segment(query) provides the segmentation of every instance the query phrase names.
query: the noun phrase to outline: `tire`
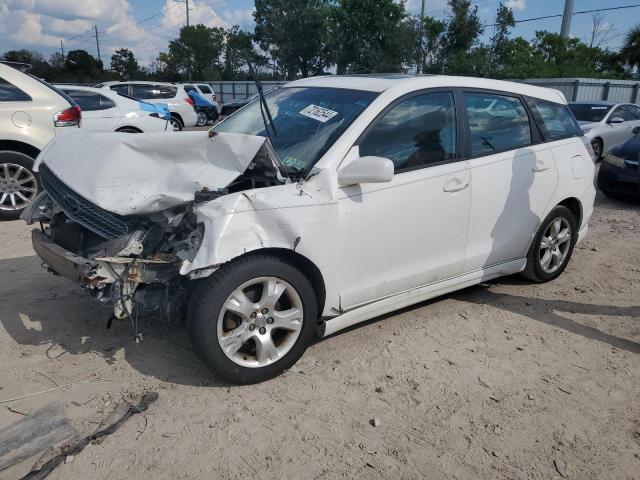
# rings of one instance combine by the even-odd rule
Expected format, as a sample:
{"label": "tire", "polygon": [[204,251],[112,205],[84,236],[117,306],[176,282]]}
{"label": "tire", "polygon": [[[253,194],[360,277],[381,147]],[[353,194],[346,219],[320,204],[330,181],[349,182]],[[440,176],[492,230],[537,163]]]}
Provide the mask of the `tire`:
{"label": "tire", "polygon": [[[563,206],[556,206],[543,221],[530,247],[527,257],[527,263],[522,275],[537,283],[544,283],[555,279],[563,272],[570,260],[577,238],[577,225],[576,220],[571,211]],[[545,264],[547,250],[550,257],[548,266]],[[554,236],[553,231],[560,224],[558,232]],[[561,233],[568,227],[569,231],[565,236]],[[551,245],[545,249],[545,244]],[[551,243],[546,239],[552,238]]]}
{"label": "tire", "polygon": [[[308,278],[296,268],[279,257],[270,255],[252,255],[234,261],[223,266],[211,276],[201,281],[192,292],[188,317],[188,330],[194,350],[217,377],[236,384],[253,384],[273,378],[292,366],[302,355],[314,337],[318,313],[316,295]],[[267,284],[280,289],[280,294],[264,299],[263,294]],[[277,314],[284,311],[293,312],[284,317]]]}
{"label": "tire", "polygon": [[117,132],[124,133],[131,133],[135,134],[138,133],[142,133],[141,131],[133,127],[125,127],[118,129]]}
{"label": "tire", "polygon": [[596,162],[600,160],[601,160],[603,152],[603,143],[601,139],[599,138],[595,138],[595,139],[591,141],[591,145],[594,151]]}
{"label": "tire", "polygon": [[208,120],[207,114],[204,111],[200,110],[201,111],[197,111],[197,120],[196,125],[198,126],[202,126],[207,124]]}
{"label": "tire", "polygon": [[170,119],[169,122],[171,126],[174,131],[181,131],[183,130],[183,126],[181,121],[176,116],[172,114]]}
{"label": "tire", "polygon": [[28,204],[39,193],[39,179],[37,173],[33,171],[34,158],[24,153],[13,151],[0,151],[0,220],[13,220],[17,219]]}

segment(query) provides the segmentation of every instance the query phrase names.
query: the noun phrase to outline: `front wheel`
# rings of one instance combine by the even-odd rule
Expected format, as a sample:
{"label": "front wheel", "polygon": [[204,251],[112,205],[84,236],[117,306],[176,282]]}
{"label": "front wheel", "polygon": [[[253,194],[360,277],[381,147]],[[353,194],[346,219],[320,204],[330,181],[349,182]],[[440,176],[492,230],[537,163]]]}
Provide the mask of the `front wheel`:
{"label": "front wheel", "polygon": [[522,274],[529,279],[539,283],[550,281],[558,277],[565,269],[571,257],[574,246],[577,239],[577,223],[575,217],[569,209],[563,206],[556,206],[549,214],[542,223],[532,243],[527,256],[527,264]]}
{"label": "front wheel", "polygon": [[293,365],[302,355],[314,336],[317,317],[317,301],[310,280],[296,268],[278,257],[269,255],[256,255],[236,260],[224,266],[204,281],[193,291],[189,311],[189,332],[194,349],[216,376],[236,384],[252,384],[273,378]]}

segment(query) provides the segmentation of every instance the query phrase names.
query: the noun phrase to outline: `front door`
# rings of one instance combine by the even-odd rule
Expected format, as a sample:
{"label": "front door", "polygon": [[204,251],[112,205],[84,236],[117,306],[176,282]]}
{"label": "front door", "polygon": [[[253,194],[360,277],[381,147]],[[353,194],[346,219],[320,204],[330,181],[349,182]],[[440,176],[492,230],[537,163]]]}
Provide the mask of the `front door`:
{"label": "front door", "polygon": [[400,99],[376,120],[351,151],[350,156],[378,156],[393,160],[395,167],[395,176],[390,183],[353,185],[339,189],[341,252],[341,307],[345,309],[461,274],[464,267],[470,196],[468,162],[459,160],[458,136],[453,92],[449,91],[431,91]]}
{"label": "front door", "polygon": [[551,200],[558,181],[558,175],[554,159],[547,145],[537,142],[537,133],[520,97],[482,92],[467,91],[463,93],[470,142],[471,192],[471,203],[466,271],[471,272],[523,257],[534,233]]}

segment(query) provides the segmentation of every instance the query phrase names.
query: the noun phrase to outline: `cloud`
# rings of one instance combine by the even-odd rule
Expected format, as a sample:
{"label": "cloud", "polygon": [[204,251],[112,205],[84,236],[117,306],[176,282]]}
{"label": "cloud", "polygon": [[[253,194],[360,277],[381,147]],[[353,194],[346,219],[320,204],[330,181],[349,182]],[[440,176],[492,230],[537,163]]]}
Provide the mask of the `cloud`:
{"label": "cloud", "polygon": [[[181,27],[186,24],[185,4],[167,0],[158,9],[161,14],[144,22],[134,17],[130,0],[53,0],[0,0],[0,43],[2,51],[27,47],[41,51],[47,56],[59,47],[62,39],[66,51],[74,49],[86,49],[91,55],[97,55],[93,25],[97,25],[99,34],[102,59],[105,65],[109,65],[111,55],[115,50],[125,47],[133,51],[140,63],[147,64],[154,60],[159,52],[167,50],[169,41],[177,36]],[[211,0],[190,0],[190,24],[201,23],[211,27],[228,27],[234,24],[252,22],[252,10],[226,10],[220,14],[210,5]]]}
{"label": "cloud", "polygon": [[519,11],[525,10],[526,7],[525,2],[527,0],[508,0],[505,2],[505,6],[513,10],[521,10]]}

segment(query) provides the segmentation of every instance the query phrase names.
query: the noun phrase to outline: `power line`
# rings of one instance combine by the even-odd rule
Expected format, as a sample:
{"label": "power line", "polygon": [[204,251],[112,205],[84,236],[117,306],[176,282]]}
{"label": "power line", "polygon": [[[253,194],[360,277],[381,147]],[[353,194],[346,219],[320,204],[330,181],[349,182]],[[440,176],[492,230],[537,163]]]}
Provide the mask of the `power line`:
{"label": "power line", "polygon": [[[625,9],[630,8],[640,7],[640,4],[630,5],[604,8],[588,10],[573,12],[572,16],[583,14],[592,13]],[[564,14],[553,14],[555,15],[550,15],[530,18],[521,20],[516,20],[515,23],[522,23],[541,20],[562,17]],[[482,25],[483,27],[496,26],[495,22],[488,24]]]}

